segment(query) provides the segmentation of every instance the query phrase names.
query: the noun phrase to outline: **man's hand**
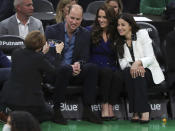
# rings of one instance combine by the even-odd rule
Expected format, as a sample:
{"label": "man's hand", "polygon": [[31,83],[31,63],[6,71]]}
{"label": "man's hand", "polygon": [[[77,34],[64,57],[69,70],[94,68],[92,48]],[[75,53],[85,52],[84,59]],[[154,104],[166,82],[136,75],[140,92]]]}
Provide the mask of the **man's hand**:
{"label": "man's hand", "polygon": [[64,47],[64,43],[62,42],[60,43],[55,45],[56,47],[56,52],[60,54],[61,54],[62,51]]}

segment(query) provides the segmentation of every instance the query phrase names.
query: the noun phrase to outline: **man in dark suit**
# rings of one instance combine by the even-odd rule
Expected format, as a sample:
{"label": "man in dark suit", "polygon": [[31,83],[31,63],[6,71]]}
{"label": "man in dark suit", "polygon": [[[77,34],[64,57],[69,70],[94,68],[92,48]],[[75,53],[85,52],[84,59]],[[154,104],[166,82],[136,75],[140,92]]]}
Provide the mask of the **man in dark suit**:
{"label": "man in dark suit", "polygon": [[[93,113],[91,109],[91,105],[95,103],[96,95],[97,75],[97,67],[93,64],[87,63],[89,55],[90,39],[90,35],[88,31],[82,27],[80,25],[82,20],[83,10],[81,6],[76,4],[70,7],[68,15],[66,17],[66,22],[64,23],[57,24],[47,27],[45,32],[47,40],[48,39],[54,39],[59,40],[64,42],[64,48],[62,54],[62,60],[61,64],[58,68],[58,77],[59,77],[55,83],[55,85],[59,85],[60,86],[55,89],[53,96],[53,101],[54,105],[55,115],[60,115],[61,121],[61,122],[59,120],[56,122],[60,123],[64,121],[63,125],[66,121],[62,116],[60,112],[60,103],[65,101],[65,96],[66,88],[70,83],[77,84],[83,84],[83,103],[84,107],[83,114],[83,118],[88,121],[96,123],[102,123],[100,119],[94,114]],[[49,52],[50,60],[54,60],[55,54],[50,48]]]}

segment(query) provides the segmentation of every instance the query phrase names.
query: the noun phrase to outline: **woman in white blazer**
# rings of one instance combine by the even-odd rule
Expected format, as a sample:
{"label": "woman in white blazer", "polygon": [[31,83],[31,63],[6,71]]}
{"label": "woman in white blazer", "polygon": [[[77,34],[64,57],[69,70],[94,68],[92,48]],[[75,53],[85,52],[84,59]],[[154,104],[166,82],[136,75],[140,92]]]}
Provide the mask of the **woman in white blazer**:
{"label": "woman in white blazer", "polygon": [[131,15],[123,13],[117,17],[117,36],[116,43],[119,56],[119,61],[122,71],[123,69],[124,75],[125,83],[128,94],[129,102],[129,112],[133,112],[133,116],[131,120],[132,122],[136,122],[140,121],[141,123],[145,123],[149,122],[149,117],[150,107],[148,103],[147,88],[152,85],[155,84],[160,84],[165,79],[162,71],[155,57],[152,45],[152,41],[148,33],[145,29],[140,29]]}

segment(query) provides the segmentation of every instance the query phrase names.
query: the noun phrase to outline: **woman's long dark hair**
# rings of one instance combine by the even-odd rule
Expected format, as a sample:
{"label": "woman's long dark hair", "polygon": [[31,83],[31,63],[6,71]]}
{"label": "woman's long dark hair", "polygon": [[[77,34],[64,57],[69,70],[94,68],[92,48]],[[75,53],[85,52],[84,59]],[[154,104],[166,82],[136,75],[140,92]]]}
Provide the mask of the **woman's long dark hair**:
{"label": "woman's long dark hair", "polygon": [[[117,24],[119,19],[123,19],[124,21],[128,22],[131,27],[132,34],[131,38],[136,40],[137,39],[136,36],[136,32],[140,29],[138,25],[137,25],[135,20],[134,19],[132,15],[125,13],[120,14],[117,18],[116,23],[117,21]],[[123,58],[124,52],[124,44],[126,43],[125,40],[126,40],[124,36],[119,36],[121,35],[117,32],[119,31],[116,31],[115,39],[118,55],[119,53],[119,58]],[[117,30],[117,27],[116,28]]]}
{"label": "woman's long dark hair", "polygon": [[92,39],[92,43],[98,45],[100,41],[102,38],[103,29],[100,26],[98,20],[98,14],[100,10],[103,10],[105,12],[106,16],[107,19],[109,23],[107,29],[107,33],[106,31],[108,39],[109,40],[113,40],[114,36],[115,28],[115,21],[116,17],[115,16],[115,12],[113,8],[106,4],[103,5],[98,9],[96,14],[96,18],[92,27],[91,37]]}

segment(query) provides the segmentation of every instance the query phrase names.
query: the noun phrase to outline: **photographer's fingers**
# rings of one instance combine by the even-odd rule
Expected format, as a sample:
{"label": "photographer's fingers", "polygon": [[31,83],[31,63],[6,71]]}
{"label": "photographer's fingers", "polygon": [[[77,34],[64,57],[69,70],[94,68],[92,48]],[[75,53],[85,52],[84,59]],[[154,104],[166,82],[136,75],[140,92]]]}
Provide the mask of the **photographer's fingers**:
{"label": "photographer's fingers", "polygon": [[62,51],[64,47],[64,43],[62,42],[59,44],[54,45],[56,46],[56,52],[60,54],[61,54]]}
{"label": "photographer's fingers", "polygon": [[43,47],[42,52],[45,54],[48,52],[50,47],[48,43],[46,42],[44,46]]}

